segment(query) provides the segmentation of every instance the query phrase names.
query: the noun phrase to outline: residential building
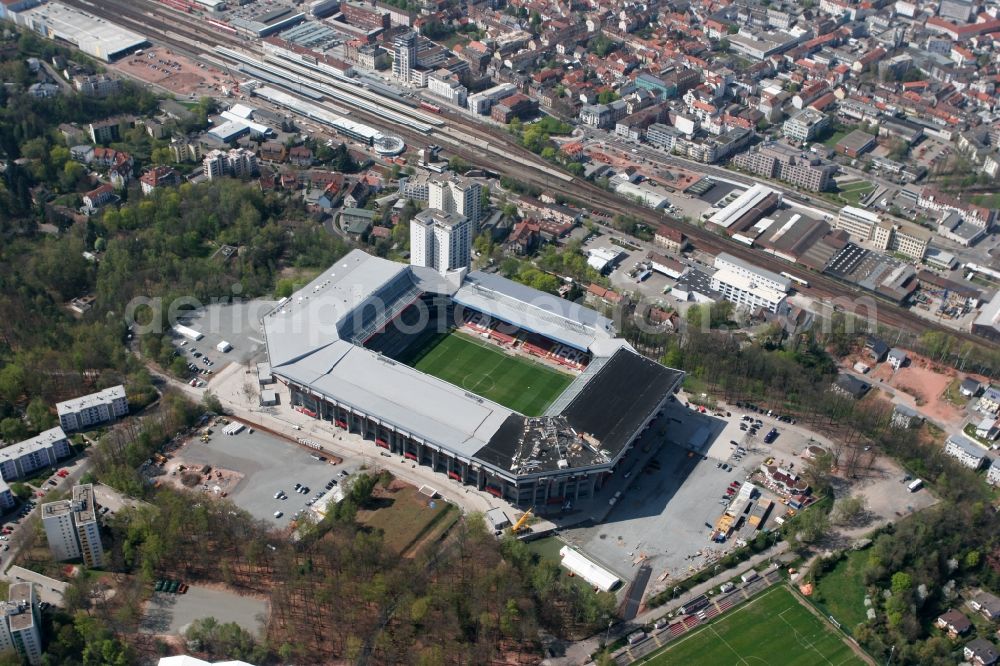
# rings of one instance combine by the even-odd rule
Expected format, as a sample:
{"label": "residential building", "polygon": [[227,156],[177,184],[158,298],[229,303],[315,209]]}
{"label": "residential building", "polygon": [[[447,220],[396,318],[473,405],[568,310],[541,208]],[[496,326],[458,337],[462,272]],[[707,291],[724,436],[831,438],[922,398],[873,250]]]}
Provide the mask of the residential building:
{"label": "residential building", "polygon": [[441,98],[453,105],[461,107],[465,107],[467,102],[468,92],[467,88],[461,83],[457,75],[447,69],[441,68],[428,75],[428,79],[427,88],[428,92]]}
{"label": "residential building", "polygon": [[980,411],[996,414],[1000,411],[1000,389],[991,385],[985,388],[979,402],[978,407]]}
{"label": "residential building", "polygon": [[202,144],[197,141],[184,138],[172,138],[170,147],[175,162],[196,162],[202,160],[204,155]]}
{"label": "residential building", "polygon": [[864,397],[871,388],[871,384],[848,374],[840,373],[830,388],[835,392],[847,397],[858,400]]}
{"label": "residential building", "polygon": [[341,228],[353,239],[357,241],[370,231],[377,215],[375,211],[351,207],[347,207],[342,210],[340,222]]}
{"label": "residential building", "polygon": [[128,406],[127,397],[123,385],[117,385],[98,392],[73,399],[57,403],[56,407],[62,429],[69,432],[79,430],[86,430],[92,426],[114,421],[128,413]]}
{"label": "residential building", "polygon": [[97,568],[104,565],[104,551],[100,536],[97,518],[97,508],[92,484],[73,486],[72,498],[43,504],[40,509],[42,522],[53,558],[58,561],[63,561],[81,558],[88,568]]}
{"label": "residential building", "polygon": [[148,171],[139,178],[143,195],[148,195],[160,187],[170,187],[180,185],[180,176],[173,168],[165,166],[157,166]]}
{"label": "residential building", "polygon": [[74,85],[77,90],[85,96],[98,97],[105,97],[120,92],[121,88],[121,80],[112,78],[105,74],[79,77],[74,79]]}
{"label": "residential building", "polygon": [[393,41],[393,56],[392,72],[394,78],[407,84],[411,81],[412,70],[417,64],[417,56],[418,34],[414,31],[408,31],[396,37]]}
{"label": "residential building", "polygon": [[482,216],[482,184],[475,180],[449,172],[432,178],[428,183],[428,207],[462,216],[468,219],[472,227],[470,231],[474,234],[478,232],[478,226]]}
{"label": "residential building", "polygon": [[795,186],[812,191],[823,191],[829,189],[837,169],[836,165],[824,162],[818,157],[797,151],[786,146],[772,143],[734,156],[732,165],[757,175],[785,181]]}
{"label": "residential building", "polygon": [[92,142],[96,144],[108,143],[114,141],[118,141],[121,137],[118,119],[107,119],[109,120],[99,121],[88,125],[89,132]]}
{"label": "residential building", "polygon": [[36,470],[56,465],[60,459],[68,457],[71,453],[67,437],[61,427],[55,427],[27,440],[0,449],[0,476],[3,480],[8,482],[26,477]]}
{"label": "residential building", "polygon": [[826,114],[811,108],[805,108],[797,112],[784,122],[782,129],[785,137],[793,141],[803,143],[813,139],[829,126],[830,120]]}
{"label": "residential building", "polygon": [[906,364],[908,357],[904,349],[893,348],[889,351],[887,359],[889,364],[894,370],[898,370]]}
{"label": "residential building", "polygon": [[15,651],[31,665],[40,663],[43,655],[40,630],[41,623],[39,606],[31,582],[17,582],[10,585],[8,593],[8,600],[2,604],[3,619],[0,623],[0,652]]}
{"label": "residential building", "polygon": [[687,246],[687,240],[684,234],[679,230],[669,226],[661,224],[656,229],[654,233],[654,243],[673,253],[681,253]]}
{"label": "residential building", "polygon": [[212,180],[226,176],[240,178],[258,175],[258,164],[256,155],[252,151],[241,148],[234,148],[227,151],[216,149],[205,155],[203,159],[203,171],[206,178]]}
{"label": "residential building", "polygon": [[442,273],[458,269],[467,268],[471,264],[472,222],[462,214],[429,208],[417,214],[410,222],[410,265],[434,268]]}
{"label": "residential building", "polygon": [[959,390],[962,395],[966,397],[975,397],[982,389],[982,383],[978,380],[972,377],[968,377],[962,381],[959,387]]}
{"label": "residential building", "polygon": [[950,609],[936,619],[935,624],[938,628],[946,631],[953,636],[958,636],[967,633],[972,627],[971,621],[960,611],[954,609]]}
{"label": "residential building", "polygon": [[673,126],[659,123],[653,123],[646,130],[646,141],[652,145],[660,148],[666,151],[672,151],[678,138],[682,136],[681,132]]}
{"label": "residential building", "polygon": [[963,656],[968,662],[977,666],[993,666],[1000,659],[1000,655],[996,645],[985,639],[977,637],[965,644],[963,648]]}
{"label": "residential building", "polygon": [[[968,606],[974,611],[979,613],[986,619],[990,621],[995,621],[1000,618],[1000,598],[993,594],[978,588],[967,599]],[[990,467],[991,472],[996,465]]]}
{"label": "residential building", "polygon": [[976,443],[961,435],[952,435],[946,440],[945,447],[945,453],[957,459],[961,464],[974,470],[978,470],[987,459],[985,449]]}
{"label": "residential building", "polygon": [[491,110],[491,118],[499,123],[508,124],[515,118],[524,118],[534,113],[538,110],[538,101],[521,94],[514,94],[494,104]]}
{"label": "residential building", "polygon": [[114,188],[111,184],[103,183],[94,189],[86,193],[82,198],[85,207],[93,212],[114,199]]}
{"label": "residential building", "polygon": [[895,404],[891,420],[891,426],[902,429],[913,427],[923,421],[923,417],[915,410],[905,405]]}

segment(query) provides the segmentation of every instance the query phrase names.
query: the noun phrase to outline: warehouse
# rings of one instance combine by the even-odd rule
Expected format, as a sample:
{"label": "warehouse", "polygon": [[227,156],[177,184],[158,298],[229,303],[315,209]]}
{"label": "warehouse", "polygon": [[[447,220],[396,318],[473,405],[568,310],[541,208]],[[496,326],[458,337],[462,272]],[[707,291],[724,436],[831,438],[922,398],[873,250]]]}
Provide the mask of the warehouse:
{"label": "warehouse", "polygon": [[33,30],[47,38],[60,40],[70,43],[83,52],[109,63],[149,44],[146,37],[75,8],[56,2],[50,2],[46,4],[19,12],[8,11],[8,17],[19,25]]}

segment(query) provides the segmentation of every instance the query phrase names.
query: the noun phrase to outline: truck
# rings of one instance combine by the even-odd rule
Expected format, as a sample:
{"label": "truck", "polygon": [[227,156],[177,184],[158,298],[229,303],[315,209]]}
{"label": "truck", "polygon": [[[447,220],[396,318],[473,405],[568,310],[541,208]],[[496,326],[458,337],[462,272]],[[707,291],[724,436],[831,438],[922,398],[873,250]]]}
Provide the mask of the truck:
{"label": "truck", "polygon": [[920,479],[914,479],[908,486],[908,491],[912,493],[917,491],[921,489],[923,485],[923,481]]}

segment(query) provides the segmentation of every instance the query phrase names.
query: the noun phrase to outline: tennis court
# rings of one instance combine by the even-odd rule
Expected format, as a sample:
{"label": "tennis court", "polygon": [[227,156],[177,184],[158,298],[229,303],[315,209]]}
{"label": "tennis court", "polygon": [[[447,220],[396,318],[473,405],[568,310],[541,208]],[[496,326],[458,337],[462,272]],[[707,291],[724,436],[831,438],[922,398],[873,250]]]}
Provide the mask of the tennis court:
{"label": "tennis court", "polygon": [[836,630],[800,603],[786,587],[779,584],[718,620],[672,643],[663,650],[640,662],[658,666],[700,664],[755,666],[761,664],[772,666],[862,666],[866,663],[856,654]]}
{"label": "tennis court", "polygon": [[478,341],[463,333],[455,331],[442,336],[431,342],[414,357],[405,361],[412,367],[460,387],[470,392],[496,402],[525,415],[534,416],[542,414],[551,402],[566,389],[574,377],[534,361],[509,355],[490,345]]}

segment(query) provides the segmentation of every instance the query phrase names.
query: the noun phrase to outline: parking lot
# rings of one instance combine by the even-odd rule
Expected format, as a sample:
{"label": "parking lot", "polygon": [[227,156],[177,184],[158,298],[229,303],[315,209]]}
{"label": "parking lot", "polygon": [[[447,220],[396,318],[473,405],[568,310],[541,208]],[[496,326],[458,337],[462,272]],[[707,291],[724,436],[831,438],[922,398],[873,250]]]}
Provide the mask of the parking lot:
{"label": "parking lot", "polygon": [[[345,481],[342,472],[354,473],[361,463],[346,463],[331,465],[329,460],[319,462],[308,449],[265,433],[244,431],[236,435],[229,436],[217,431],[206,444],[195,438],[176,453],[176,459],[195,466],[205,465],[237,472],[244,475],[228,498],[257,519],[269,521],[279,528],[287,527],[296,511],[308,509],[307,502],[321,491],[325,492],[327,483],[332,480]],[[306,494],[295,492],[295,483],[303,484],[311,490]],[[283,491],[285,499],[276,499],[274,494]],[[282,516],[274,517],[279,510]]]}
{"label": "parking lot", "polygon": [[140,631],[149,634],[160,634],[181,635],[196,620],[212,616],[221,624],[234,622],[256,636],[260,636],[265,625],[268,611],[267,601],[259,598],[240,595],[223,590],[192,586],[183,594],[172,594],[156,591],[146,605],[140,625]]}
{"label": "parking lot", "polygon": [[[275,301],[254,300],[229,304],[214,304],[188,312],[178,319],[178,323],[198,331],[204,336],[198,341],[190,340],[173,330],[172,335],[175,346],[183,353],[186,360],[201,369],[210,370],[215,374],[229,363],[247,363],[263,356],[265,344],[259,321],[262,315],[274,306]],[[233,348],[227,352],[218,352],[217,345],[223,341],[228,342]],[[201,378],[207,380],[210,375]]]}
{"label": "parking lot", "polygon": [[[664,415],[666,442],[650,462],[640,467],[625,467],[627,473],[631,472],[630,484],[602,523],[588,527],[563,529],[562,536],[628,581],[634,575],[642,558],[654,568],[649,592],[658,591],[721,557],[734,548],[738,537],[753,538],[755,529],[747,524],[724,543],[713,543],[710,539],[714,526],[728,504],[727,489],[733,482],[742,482],[770,456],[788,468],[803,465],[797,454],[810,444],[828,445],[828,441],[801,428],[762,414],[754,414],[762,423],[755,436],[751,437],[749,423],[746,432],[739,428],[747,411],[724,407],[702,413],[693,405],[685,407],[686,396],[680,392],[677,402],[667,406]],[[771,528],[785,507],[776,503],[764,527]],[[778,432],[773,444],[765,444],[762,440],[773,426]],[[757,484],[763,498],[775,501],[779,498]]]}

